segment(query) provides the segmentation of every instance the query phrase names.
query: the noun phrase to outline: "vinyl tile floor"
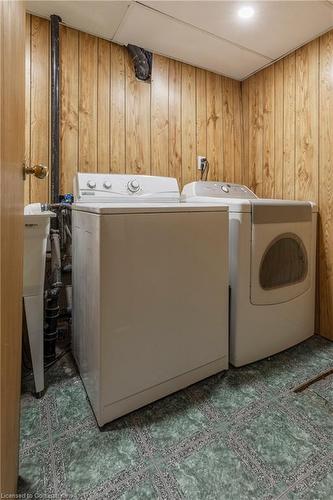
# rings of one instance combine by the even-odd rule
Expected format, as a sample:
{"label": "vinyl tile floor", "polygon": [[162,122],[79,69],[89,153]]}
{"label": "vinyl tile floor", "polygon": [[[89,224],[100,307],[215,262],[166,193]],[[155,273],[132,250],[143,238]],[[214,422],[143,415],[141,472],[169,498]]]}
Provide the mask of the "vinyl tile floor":
{"label": "vinyl tile floor", "polygon": [[27,391],[22,394],[19,492],[23,498],[154,500],[199,500],[302,499],[327,500],[333,498],[333,374],[311,385],[303,391],[295,393],[294,388],[324,372],[333,368],[333,343],[316,336],[297,346],[263,361],[219,374],[143,408],[100,429],[97,425],[80,378],[70,355],[64,357],[47,372],[47,393],[38,401]]}

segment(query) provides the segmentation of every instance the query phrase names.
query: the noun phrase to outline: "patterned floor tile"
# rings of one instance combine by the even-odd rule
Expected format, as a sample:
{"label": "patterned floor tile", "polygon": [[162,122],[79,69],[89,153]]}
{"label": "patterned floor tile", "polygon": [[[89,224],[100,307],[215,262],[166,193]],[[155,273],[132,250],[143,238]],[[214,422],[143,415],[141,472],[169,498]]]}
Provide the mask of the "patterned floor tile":
{"label": "patterned floor tile", "polygon": [[175,458],[169,469],[177,484],[182,498],[190,500],[218,500],[229,499],[248,500],[256,498],[263,498],[267,488],[270,488],[269,478],[263,477],[260,470],[256,470],[252,464],[246,463],[246,458],[235,451],[230,444],[227,434],[213,434],[202,447],[189,454],[182,459]]}
{"label": "patterned floor tile", "polygon": [[277,402],[255,411],[240,423],[234,431],[235,441],[240,450],[244,449],[249,451],[257,461],[261,463],[269,475],[277,481],[285,480],[287,482],[294,480],[306,468],[320,460],[323,453],[323,442],[320,441],[320,437],[306,421],[299,417],[287,412],[283,406]]}
{"label": "patterned floor tile", "polygon": [[49,444],[45,442],[32,448],[21,451],[20,456],[19,478],[18,485],[18,493],[21,494],[40,495],[40,498],[55,494],[54,485],[54,470],[52,466],[52,454],[49,447]]}
{"label": "patterned floor tile", "polygon": [[53,386],[57,386],[59,384],[77,377],[77,370],[74,359],[70,353],[68,353],[52,366],[48,368],[45,374],[45,384],[47,389]]}
{"label": "patterned floor tile", "polygon": [[140,451],[127,428],[119,421],[106,431],[102,432],[96,425],[87,424],[86,427],[82,426],[66,433],[54,439],[54,452],[59,484],[61,484],[63,495],[72,495],[77,499],[89,490],[93,491],[97,486],[112,480],[116,481],[117,476],[125,471],[130,475],[130,470],[141,465],[141,458]]}
{"label": "patterned floor tile", "polygon": [[302,355],[311,357],[312,354],[323,359],[328,359],[332,360],[333,356],[333,345],[332,341],[330,341],[318,335],[314,335],[307,340],[297,345],[293,349],[293,353],[302,356]]}
{"label": "patterned floor tile", "polygon": [[252,371],[257,373],[258,380],[270,387],[274,389],[287,390],[292,389],[332,367],[333,359],[333,343],[317,336],[313,336],[308,340],[297,345],[296,346],[276,355],[251,365]]}
{"label": "patterned floor tile", "polygon": [[333,456],[329,455],[324,458],[322,462],[317,467],[307,474],[289,490],[285,493],[284,498],[292,500],[331,500],[333,497]]}
{"label": "patterned floor tile", "polygon": [[219,413],[219,418],[223,420],[226,417],[231,417],[235,416],[243,409],[253,402],[259,402],[262,397],[263,387],[252,372],[232,368],[228,371],[209,378],[193,386],[192,390],[197,400],[200,400],[207,405],[208,404]]}
{"label": "patterned floor tile", "polygon": [[[141,480],[130,486],[122,493],[116,497],[120,500],[156,500],[161,499],[176,500],[176,497],[173,496],[169,489],[169,485],[163,476],[156,468],[152,468],[139,479]],[[110,492],[112,496],[112,492]]]}
{"label": "patterned floor tile", "polygon": [[19,492],[42,495],[46,494],[58,499],[89,500],[99,499],[200,500],[284,499],[288,498],[329,499],[333,486],[333,474],[331,466],[333,455],[333,424],[332,381],[329,377],[296,394],[291,389],[333,367],[333,343],[315,337],[291,349],[266,360],[211,377],[186,389],[152,404],[99,429],[71,355],[67,355],[46,372],[47,390],[44,397],[38,401],[28,393],[22,395],[20,470]]}
{"label": "patterned floor tile", "polygon": [[158,454],[165,452],[170,448],[185,438],[189,437],[201,430],[209,423],[205,415],[200,411],[195,403],[188,396],[187,391],[181,391],[154,403],[134,413],[133,418],[138,431],[141,435],[147,449],[148,455]]}
{"label": "patterned floor tile", "polygon": [[21,449],[29,448],[49,439],[47,423],[47,403],[45,399],[37,399],[27,392],[21,399],[21,408],[20,412],[21,426],[20,433]]}
{"label": "patterned floor tile", "polygon": [[119,500],[145,500],[143,499],[151,500],[158,497],[158,493],[155,488],[153,482],[149,481],[146,481],[141,484],[137,485],[123,493],[119,498]]}
{"label": "patterned floor tile", "polygon": [[321,397],[329,402],[333,405],[333,374],[329,376],[320,380],[309,387],[310,390],[314,392]]}
{"label": "patterned floor tile", "polygon": [[77,376],[56,385],[53,385],[48,388],[48,392],[50,413],[51,428],[55,436],[59,435],[68,430],[81,426],[88,420],[93,420],[94,416],[85,391],[80,378]]}
{"label": "patterned floor tile", "polygon": [[309,389],[308,389],[300,393],[293,393],[285,395],[284,400],[280,403],[286,413],[292,416],[294,415],[298,416],[302,419],[303,425],[307,425],[313,435],[316,435],[318,440],[329,450],[333,451],[333,405]]}

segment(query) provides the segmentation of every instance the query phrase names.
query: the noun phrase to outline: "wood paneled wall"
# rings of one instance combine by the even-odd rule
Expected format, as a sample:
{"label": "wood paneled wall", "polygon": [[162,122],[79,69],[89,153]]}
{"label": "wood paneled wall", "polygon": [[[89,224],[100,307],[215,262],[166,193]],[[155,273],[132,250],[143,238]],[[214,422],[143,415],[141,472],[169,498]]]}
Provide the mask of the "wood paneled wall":
{"label": "wood paneled wall", "polygon": [[[41,163],[49,165],[50,154],[49,121],[50,113],[49,108],[50,94],[49,90],[50,85],[49,78],[50,67],[49,62],[50,30],[48,21],[37,17],[26,15],[26,87],[25,98],[26,120],[26,127],[25,162],[32,164]],[[49,177],[41,181],[29,175],[25,183],[25,202],[47,201],[49,194]]]}
{"label": "wood paneled wall", "polygon": [[[225,179],[231,181],[241,181],[241,83],[161,56],[154,55],[151,84],[138,81],[134,75],[132,64],[125,48],[79,31],[61,25],[60,38],[61,78],[61,145],[60,156],[62,192],[71,192],[73,177],[76,171],[86,171],[166,175],[175,176],[181,185],[197,178],[196,155],[207,156],[210,163],[210,179]],[[49,66],[50,28],[47,20],[27,15],[26,66],[27,79],[26,94],[27,137],[26,155],[27,161],[49,163],[50,152],[49,123]],[[26,201],[44,201],[48,199],[49,182],[32,179],[26,184]]]}
{"label": "wood paneled wall", "polygon": [[254,75],[242,83],[242,99],[244,122],[244,147],[243,154],[244,180],[259,196],[289,199],[307,199],[315,201],[319,206],[319,253],[318,257],[319,281],[319,296],[318,303],[319,323],[316,329],[324,336],[333,339],[333,30],[297,50],[278,62]]}
{"label": "wood paneled wall", "polygon": [[[151,84],[136,80],[125,48],[62,25],[60,38],[61,72],[61,143],[60,156],[61,192],[71,192],[75,171],[86,171],[167,175],[176,177],[181,185],[197,178],[196,155],[207,156],[210,163],[209,178],[246,183],[260,196],[290,199],[310,199],[319,203],[319,306],[320,326],[316,329],[323,335],[333,339],[333,32],[328,33],[299,49],[273,65],[257,73],[242,83],[154,54]],[[28,15],[26,37],[26,161],[49,163],[50,151],[49,61],[50,33],[48,20]],[[30,179],[26,183],[25,202],[46,201],[49,195],[49,181]]]}

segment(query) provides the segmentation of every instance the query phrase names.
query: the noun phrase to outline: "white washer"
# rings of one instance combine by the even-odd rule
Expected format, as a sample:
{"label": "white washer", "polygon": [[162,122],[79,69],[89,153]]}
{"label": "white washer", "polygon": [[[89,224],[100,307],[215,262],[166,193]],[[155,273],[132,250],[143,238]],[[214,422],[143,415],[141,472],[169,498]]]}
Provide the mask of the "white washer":
{"label": "white washer", "polygon": [[107,422],[213,374],[228,368],[228,207],[188,205],[179,203],[180,195],[176,179],[159,177],[104,174],[78,174],[75,180],[75,203],[73,207],[73,332],[74,354],[87,392],[99,424],[103,425]]}
{"label": "white washer", "polygon": [[209,181],[191,183],[185,186],[182,193],[182,202],[209,204],[215,206],[221,204],[229,206],[229,270],[231,293],[230,322],[230,362],[235,366],[241,366],[269,356],[286,349],[306,339],[314,334],[315,307],[315,275],[317,207],[314,203],[308,202],[267,199],[259,199],[246,186]]}

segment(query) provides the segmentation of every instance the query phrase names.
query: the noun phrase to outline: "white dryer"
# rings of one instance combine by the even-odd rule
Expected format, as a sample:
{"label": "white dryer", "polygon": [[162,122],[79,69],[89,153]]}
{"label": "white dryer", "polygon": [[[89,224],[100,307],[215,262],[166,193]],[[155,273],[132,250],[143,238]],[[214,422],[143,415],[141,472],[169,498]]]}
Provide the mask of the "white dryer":
{"label": "white dryer", "polygon": [[213,374],[228,368],[228,207],[181,204],[177,180],[170,178],[105,174],[77,174],[75,181],[75,202],[73,206],[73,332],[74,355],[99,425],[107,422]]}
{"label": "white dryer", "polygon": [[182,193],[182,201],[214,205],[225,204],[229,205],[229,275],[231,291],[230,318],[230,362],[235,366],[241,366],[269,356],[286,349],[304,340],[314,334],[315,304],[316,237],[317,209],[316,205],[310,202],[263,199],[258,199],[254,193],[244,185],[210,182],[194,182],[185,186]]}

